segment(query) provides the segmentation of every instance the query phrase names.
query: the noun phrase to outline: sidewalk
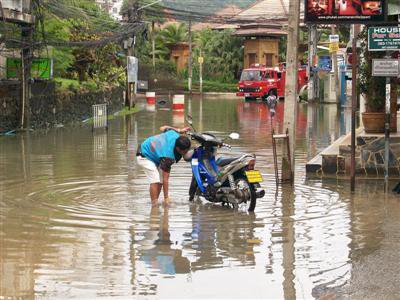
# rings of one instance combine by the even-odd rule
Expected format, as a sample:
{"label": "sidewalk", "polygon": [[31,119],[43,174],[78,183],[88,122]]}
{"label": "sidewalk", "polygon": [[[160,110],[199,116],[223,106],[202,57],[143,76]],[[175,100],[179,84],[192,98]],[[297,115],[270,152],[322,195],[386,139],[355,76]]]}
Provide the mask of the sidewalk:
{"label": "sidewalk", "polygon": [[[347,178],[350,174],[351,148],[351,134],[350,133],[341,137],[320,153],[306,164],[306,170],[307,176]],[[356,174],[364,177],[383,178],[384,174],[384,157],[385,141],[384,134],[369,134],[365,133],[364,128],[361,127],[356,130]],[[390,134],[389,172],[390,177],[395,178],[400,178],[400,132]],[[398,125],[400,120],[400,115],[398,115]]]}

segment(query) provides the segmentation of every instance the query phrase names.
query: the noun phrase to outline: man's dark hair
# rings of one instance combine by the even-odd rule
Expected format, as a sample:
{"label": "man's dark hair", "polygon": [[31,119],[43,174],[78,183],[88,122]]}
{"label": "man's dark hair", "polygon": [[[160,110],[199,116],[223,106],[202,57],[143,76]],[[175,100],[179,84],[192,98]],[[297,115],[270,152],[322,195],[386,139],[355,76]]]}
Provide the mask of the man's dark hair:
{"label": "man's dark hair", "polygon": [[176,141],[175,146],[181,150],[189,150],[191,146],[191,142],[189,138],[181,135]]}

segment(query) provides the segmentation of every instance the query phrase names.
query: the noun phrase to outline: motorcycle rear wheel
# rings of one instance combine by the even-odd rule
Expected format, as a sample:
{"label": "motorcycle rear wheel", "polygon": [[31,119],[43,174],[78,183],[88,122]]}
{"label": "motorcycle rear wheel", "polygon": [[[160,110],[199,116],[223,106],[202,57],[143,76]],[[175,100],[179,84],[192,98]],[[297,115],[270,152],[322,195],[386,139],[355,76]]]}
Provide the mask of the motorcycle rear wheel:
{"label": "motorcycle rear wheel", "polygon": [[[250,193],[250,198],[246,203],[246,209],[248,212],[252,212],[255,210],[256,204],[256,198],[257,200],[256,194],[256,190],[253,184],[249,183],[247,179],[248,178],[239,178],[235,180],[235,182],[236,186],[244,188],[244,189],[248,189]],[[244,205],[243,204],[243,203],[239,205],[240,206]]]}

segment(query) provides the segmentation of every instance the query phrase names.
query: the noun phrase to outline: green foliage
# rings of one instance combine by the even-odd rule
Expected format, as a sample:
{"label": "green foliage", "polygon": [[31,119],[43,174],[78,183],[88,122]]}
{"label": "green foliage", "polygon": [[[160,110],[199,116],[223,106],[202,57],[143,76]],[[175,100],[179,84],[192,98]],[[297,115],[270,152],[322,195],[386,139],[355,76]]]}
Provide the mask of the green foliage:
{"label": "green foliage", "polygon": [[195,40],[196,46],[194,49],[194,70],[197,74],[199,66],[197,62],[201,51],[204,58],[203,71],[204,69],[203,77],[206,79],[216,80],[220,82],[235,82],[238,75],[243,66],[243,40],[240,38],[232,36],[232,30],[217,31],[213,31],[208,28],[197,33]]}
{"label": "green foliage", "polygon": [[[228,83],[220,82],[213,80],[204,80],[203,83],[203,92],[214,92],[229,93],[233,93],[237,91],[237,83]],[[199,91],[200,90],[200,86],[199,81],[193,81],[192,85],[192,89],[195,91]],[[188,89],[188,80],[186,79],[181,81],[182,88],[187,91]]]}
{"label": "green foliage", "polygon": [[87,92],[89,91],[94,92],[98,90],[96,83],[92,81],[82,82],[80,82],[77,80],[55,77],[54,80],[56,84],[56,88],[57,92],[79,92],[77,91]]}
{"label": "green foliage", "polygon": [[359,38],[361,41],[361,53],[363,57],[360,64],[358,64],[358,72],[359,76],[357,85],[360,93],[364,94],[366,99],[366,108],[368,112],[380,112],[384,110],[385,104],[385,77],[372,77],[372,59],[384,57],[384,52],[372,52],[368,51],[367,46],[367,38],[368,26],[366,26],[360,34]]}

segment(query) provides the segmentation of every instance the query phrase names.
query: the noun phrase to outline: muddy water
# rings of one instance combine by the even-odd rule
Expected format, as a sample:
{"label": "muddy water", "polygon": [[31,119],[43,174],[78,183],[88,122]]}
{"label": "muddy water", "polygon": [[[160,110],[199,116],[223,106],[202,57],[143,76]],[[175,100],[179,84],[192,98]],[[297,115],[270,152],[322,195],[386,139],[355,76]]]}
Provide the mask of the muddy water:
{"label": "muddy water", "polygon": [[351,195],[348,181],[310,180],[305,177],[305,162],[350,128],[348,112],[338,112],[335,106],[312,106],[300,105],[297,123],[296,177],[294,190],[284,186],[275,187],[271,143],[271,125],[278,131],[282,129],[283,103],[278,105],[276,118],[271,123],[267,109],[263,103],[246,103],[236,100],[193,99],[187,102],[186,109],[192,113],[197,130],[211,131],[222,137],[233,131],[240,133],[242,139],[232,142],[232,151],[222,150],[227,156],[249,151],[257,154],[257,165],[263,174],[266,196],[258,201],[255,213],[237,212],[200,201],[189,203],[187,193],[190,177],[190,166],[181,162],[172,171],[171,193],[172,203],[169,208],[150,208],[147,183],[133,158],[138,142],[155,133],[162,124],[182,125],[184,114],[155,110],[141,103],[144,110],[136,115],[112,121],[108,132],[97,132],[94,136],[89,128],[69,129],[65,128],[42,133],[0,138],[0,298],[90,299],[95,298],[264,298],[284,299],[307,298],[335,298],[370,299],[399,297],[400,241],[400,217],[399,196],[383,194],[382,181],[357,181],[356,193]]}

